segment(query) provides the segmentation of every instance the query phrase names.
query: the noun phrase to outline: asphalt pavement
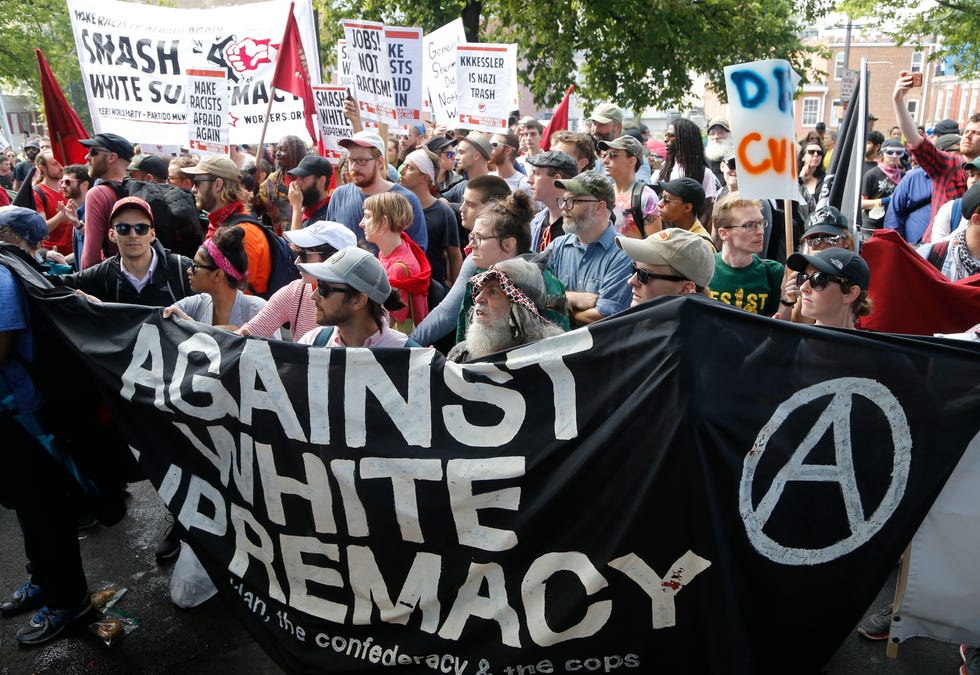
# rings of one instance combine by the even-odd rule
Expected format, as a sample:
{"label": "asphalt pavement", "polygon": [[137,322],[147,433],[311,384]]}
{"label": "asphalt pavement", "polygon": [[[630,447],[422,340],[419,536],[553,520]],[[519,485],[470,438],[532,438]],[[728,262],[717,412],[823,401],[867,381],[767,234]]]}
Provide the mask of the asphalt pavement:
{"label": "asphalt pavement", "polygon": [[[80,533],[80,544],[90,587],[93,591],[109,583],[128,589],[116,606],[141,622],[140,628],[109,648],[85,629],[47,645],[29,649],[21,648],[13,637],[30,617],[0,618],[0,675],[95,675],[233,673],[240,675],[270,675],[284,672],[270,659],[217,597],[192,610],[180,610],[170,602],[169,587],[172,563],[158,565],[153,552],[165,528],[165,507],[148,482],[132,485],[128,516],[113,528],[96,527]],[[829,675],[956,675],[961,664],[957,646],[919,638],[901,644],[897,660],[886,658],[884,642],[868,642],[852,632],[822,672]],[[14,514],[0,507],[0,594],[6,596],[25,581],[23,546]],[[792,614],[773,620],[773,640],[798,640],[800,651],[807,649],[805,635],[792,633]],[[877,600],[886,604],[894,594],[895,572]],[[797,672],[790,663],[784,672]]]}

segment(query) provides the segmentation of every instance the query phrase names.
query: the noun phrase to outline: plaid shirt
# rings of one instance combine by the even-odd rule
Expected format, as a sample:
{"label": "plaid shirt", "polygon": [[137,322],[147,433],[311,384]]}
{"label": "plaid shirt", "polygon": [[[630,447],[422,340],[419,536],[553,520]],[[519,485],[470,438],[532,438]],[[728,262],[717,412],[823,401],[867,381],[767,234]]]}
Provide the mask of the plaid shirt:
{"label": "plaid shirt", "polygon": [[934,219],[941,206],[948,201],[961,197],[966,189],[966,173],[963,168],[963,158],[959,155],[951,155],[939,150],[930,140],[924,139],[916,148],[910,148],[918,163],[933,181],[933,189],[931,201],[932,210],[928,227],[923,237],[922,241],[926,242],[931,241],[931,232]]}

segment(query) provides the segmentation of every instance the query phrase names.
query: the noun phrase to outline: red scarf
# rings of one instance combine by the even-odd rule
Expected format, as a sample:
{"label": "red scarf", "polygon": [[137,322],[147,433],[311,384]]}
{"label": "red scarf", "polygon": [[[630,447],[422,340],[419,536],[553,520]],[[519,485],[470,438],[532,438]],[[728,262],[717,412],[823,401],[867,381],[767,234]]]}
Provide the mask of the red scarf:
{"label": "red scarf", "polygon": [[303,221],[308,221],[313,214],[328,204],[330,200],[330,196],[329,195],[314,206],[308,209],[303,207],[302,213]]}
{"label": "red scarf", "polygon": [[242,201],[235,201],[207,214],[209,223],[206,239],[210,239],[217,228],[224,224],[232,215],[248,214]]}
{"label": "red scarf", "polygon": [[401,237],[402,241],[408,244],[420,267],[420,272],[406,279],[397,279],[389,278],[391,286],[400,290],[404,290],[413,295],[424,294],[428,293],[429,284],[431,276],[431,266],[425,253],[406,233],[402,232]]}

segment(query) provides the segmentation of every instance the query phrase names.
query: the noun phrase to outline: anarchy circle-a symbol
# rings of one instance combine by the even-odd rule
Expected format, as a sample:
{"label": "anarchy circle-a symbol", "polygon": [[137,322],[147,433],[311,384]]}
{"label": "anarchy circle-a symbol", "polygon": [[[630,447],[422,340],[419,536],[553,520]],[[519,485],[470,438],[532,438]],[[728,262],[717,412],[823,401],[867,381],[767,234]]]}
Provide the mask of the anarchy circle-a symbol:
{"label": "anarchy circle-a symbol", "polygon": [[[750,541],[757,550],[771,560],[790,565],[813,565],[828,562],[854,550],[870,539],[892,515],[904,494],[910,465],[912,440],[906,416],[899,402],[887,387],[874,380],[859,378],[841,378],[820,383],[799,391],[780,405],[760,431],[752,448],[744,460],[739,495],[739,508]],[[839,484],[850,531],[849,536],[826,547],[813,549],[785,546],[774,540],[763,531],[789,481],[834,482]],[[880,408],[889,426],[894,457],[888,489],[870,517],[865,518],[855,474],[851,432],[851,405],[854,396],[861,396]],[[771,485],[757,505],[752,504],[753,482],[758,465],[772,436],[777,432],[792,412],[816,399],[831,396],[829,404],[787,462],[777,473]],[[804,464],[811,450],[830,428],[832,428],[836,465]]]}

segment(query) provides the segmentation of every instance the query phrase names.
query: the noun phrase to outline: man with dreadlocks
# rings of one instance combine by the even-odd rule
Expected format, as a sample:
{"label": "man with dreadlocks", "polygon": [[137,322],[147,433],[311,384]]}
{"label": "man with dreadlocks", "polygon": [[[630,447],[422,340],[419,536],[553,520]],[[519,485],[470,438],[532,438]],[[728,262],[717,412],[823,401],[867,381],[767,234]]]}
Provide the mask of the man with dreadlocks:
{"label": "man with dreadlocks", "polygon": [[686,176],[701,182],[705,192],[705,200],[698,217],[705,229],[711,231],[711,214],[717,193],[718,185],[714,174],[709,167],[704,154],[704,146],[699,127],[693,122],[684,118],[676,118],[668,125],[664,138],[666,146],[667,157],[659,176],[659,182],[664,183]]}
{"label": "man with dreadlocks", "polygon": [[288,135],[280,139],[275,151],[276,169],[260,186],[259,195],[253,202],[261,212],[257,214],[279,234],[285,229],[290,229],[291,209],[288,199],[288,188],[293,179],[289,172],[297,167],[302,159],[308,154],[306,143],[299,136]]}
{"label": "man with dreadlocks", "polygon": [[533,342],[562,333],[563,329],[542,316],[546,302],[545,284],[541,269],[533,262],[520,257],[502,260],[472,278],[474,305],[465,340],[456,344],[446,357],[452,361],[462,363],[513,347]]}

